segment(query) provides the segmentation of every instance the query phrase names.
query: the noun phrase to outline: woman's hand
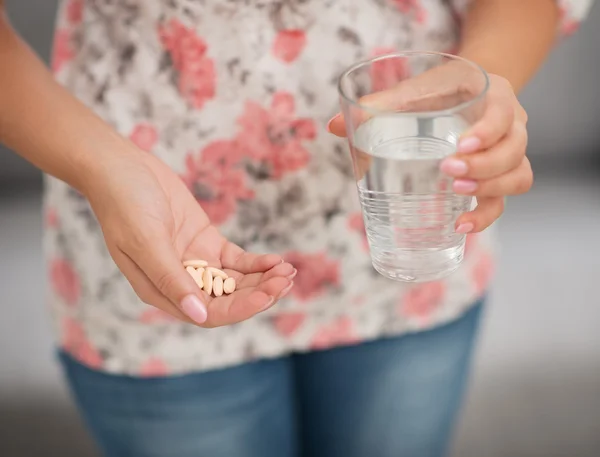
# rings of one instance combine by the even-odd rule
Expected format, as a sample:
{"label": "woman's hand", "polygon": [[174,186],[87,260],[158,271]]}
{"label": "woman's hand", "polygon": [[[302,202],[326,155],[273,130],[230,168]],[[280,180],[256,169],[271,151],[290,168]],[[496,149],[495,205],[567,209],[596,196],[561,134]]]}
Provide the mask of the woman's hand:
{"label": "woman's hand", "polygon": [[[142,300],[180,319],[208,327],[222,326],[245,320],[270,307],[291,289],[296,270],[277,255],[260,255],[248,253],[224,238],[210,222],[201,207],[178,176],[157,158],[137,152],[119,155],[101,166],[106,171],[89,182],[83,190],[100,222],[110,254]],[[209,296],[199,288],[182,266],[184,259],[205,259],[213,266],[222,268],[237,281],[237,289],[233,294],[216,298]]]}
{"label": "woman's hand", "polygon": [[[477,197],[477,207],[472,211],[461,215],[456,222],[456,231],[460,233],[479,232],[491,225],[504,211],[504,197],[525,193],[532,187],[533,176],[529,160],[526,156],[527,136],[527,115],[507,80],[497,75],[489,75],[490,83],[485,102],[485,108],[482,115],[467,132],[463,134],[458,144],[457,154],[442,160],[441,171],[454,178],[453,189],[456,193]],[[450,66],[437,68],[418,77],[419,81],[418,87],[426,91],[428,86],[435,87],[446,100],[454,96],[449,89],[459,87],[460,74]],[[371,103],[378,107],[392,106],[416,103],[422,109],[422,101],[429,103],[430,99],[415,92],[411,86],[410,91],[401,83],[398,88],[365,97],[365,103]],[[333,134],[344,137],[346,133],[342,114],[332,118],[328,127]],[[440,81],[448,82],[448,88],[441,87]]]}
{"label": "woman's hand", "polygon": [[[247,319],[271,306],[291,289],[295,270],[279,256],[250,254],[226,240],[210,222],[202,209],[176,174],[156,158],[138,150],[58,84],[37,58],[12,29],[0,8],[0,67],[11,71],[0,71],[0,140],[42,170],[69,184],[87,197],[101,225],[110,254],[142,300],[181,319],[207,327],[227,325]],[[237,290],[230,295],[212,298],[200,289],[182,266],[182,261],[196,258],[206,259],[212,265],[223,268],[236,279]]]}
{"label": "woman's hand", "polygon": [[528,115],[518,101],[508,81],[496,75],[490,75],[490,87],[487,95],[486,106],[483,116],[472,128],[461,137],[456,155],[445,159],[441,164],[441,171],[454,178],[453,189],[458,194],[471,195],[477,197],[477,207],[472,211],[461,215],[456,222],[456,230],[460,233],[478,232],[490,226],[504,212],[504,197],[528,192],[533,184],[533,174],[526,152],[528,136],[526,127]]}

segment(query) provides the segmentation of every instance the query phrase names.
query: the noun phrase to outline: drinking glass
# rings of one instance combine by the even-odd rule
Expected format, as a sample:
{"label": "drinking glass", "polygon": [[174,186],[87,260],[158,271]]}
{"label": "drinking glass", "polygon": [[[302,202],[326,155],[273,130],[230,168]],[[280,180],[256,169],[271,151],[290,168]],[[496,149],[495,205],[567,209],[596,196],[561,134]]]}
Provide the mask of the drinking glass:
{"label": "drinking glass", "polygon": [[432,281],[449,275],[458,268],[463,259],[466,236],[455,232],[455,221],[460,214],[470,210],[474,202],[472,197],[455,194],[452,190],[452,179],[440,172],[439,165],[444,158],[455,153],[459,139],[483,114],[489,82],[487,74],[476,64],[449,54],[413,51],[379,56],[353,65],[342,74],[339,80],[338,89],[373,266],[383,276],[399,281],[418,282]]}

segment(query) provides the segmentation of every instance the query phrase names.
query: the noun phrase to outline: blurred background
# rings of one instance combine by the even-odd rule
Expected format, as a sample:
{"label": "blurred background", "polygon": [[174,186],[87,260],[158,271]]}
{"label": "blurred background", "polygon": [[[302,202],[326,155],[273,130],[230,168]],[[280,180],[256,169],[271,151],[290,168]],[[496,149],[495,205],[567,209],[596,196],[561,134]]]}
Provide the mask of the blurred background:
{"label": "blurred background", "polygon": [[[510,200],[500,224],[502,248],[499,273],[487,316],[471,389],[454,450],[454,457],[600,457],[600,174],[600,92],[597,81],[600,70],[600,7],[596,7],[578,34],[560,45],[541,73],[523,94],[522,100],[530,115],[530,154],[537,181],[531,194]],[[41,177],[36,170],[0,146],[0,303],[5,309],[0,324],[0,454],[15,457],[39,455],[88,457],[96,455],[75,411],[56,366],[51,332],[44,301],[45,273],[42,260]],[[56,0],[8,0],[8,9],[14,25],[45,59],[49,53]]]}

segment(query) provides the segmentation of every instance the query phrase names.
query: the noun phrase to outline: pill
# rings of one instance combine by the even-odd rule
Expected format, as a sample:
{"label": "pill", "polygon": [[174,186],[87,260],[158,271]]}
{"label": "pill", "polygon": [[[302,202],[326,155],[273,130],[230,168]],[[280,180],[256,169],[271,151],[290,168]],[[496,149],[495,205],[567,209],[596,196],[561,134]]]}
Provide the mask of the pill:
{"label": "pill", "polygon": [[228,275],[223,271],[214,267],[208,267],[207,269],[211,271],[213,277],[220,277],[224,280],[228,279]]}
{"label": "pill", "polygon": [[199,288],[203,288],[203,280],[202,275],[193,267],[190,266],[186,267],[186,270],[194,280],[195,281]]}
{"label": "pill", "polygon": [[205,269],[206,268],[196,268],[197,273],[201,276],[203,276]]}
{"label": "pill", "polygon": [[223,279],[219,276],[215,276],[213,280],[213,294],[215,297],[219,297],[223,295]]}
{"label": "pill", "polygon": [[205,261],[200,259],[191,259],[193,260],[188,260],[183,262],[184,267],[186,267],[190,266],[195,268],[199,268],[206,267],[209,263]]}
{"label": "pill", "polygon": [[228,277],[224,282],[223,289],[224,293],[229,294],[233,293],[235,291],[236,285],[235,279],[231,277]]}
{"label": "pill", "polygon": [[213,278],[210,269],[205,269],[205,270],[203,274],[203,282],[204,290],[209,296],[212,292],[213,286]]}

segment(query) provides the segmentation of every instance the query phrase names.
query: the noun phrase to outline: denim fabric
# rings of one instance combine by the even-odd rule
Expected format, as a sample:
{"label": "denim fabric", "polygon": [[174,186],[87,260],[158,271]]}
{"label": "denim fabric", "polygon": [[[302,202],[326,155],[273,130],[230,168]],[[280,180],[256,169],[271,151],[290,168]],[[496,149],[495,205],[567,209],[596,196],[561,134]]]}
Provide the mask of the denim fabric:
{"label": "denim fabric", "polygon": [[89,428],[107,457],[441,457],[446,455],[454,421],[459,410],[468,374],[472,350],[482,309],[480,304],[455,321],[435,329],[359,345],[248,363],[231,368],[174,377],[145,379],[111,375],[90,370],[63,353],[61,359],[70,385]]}

